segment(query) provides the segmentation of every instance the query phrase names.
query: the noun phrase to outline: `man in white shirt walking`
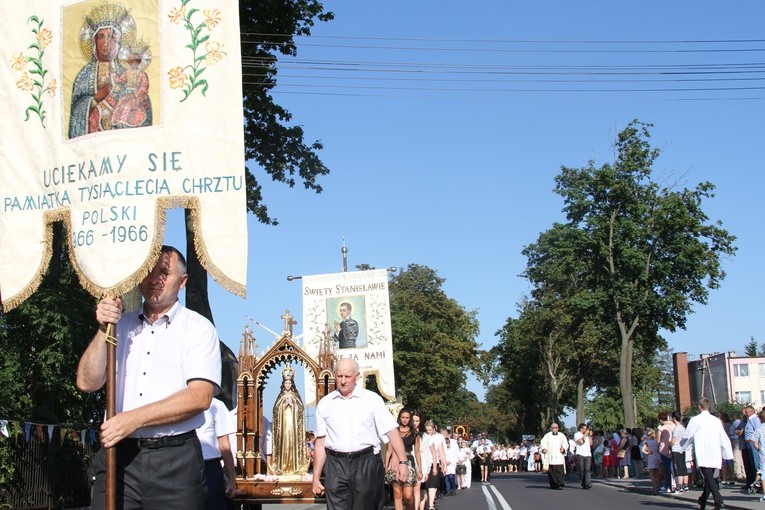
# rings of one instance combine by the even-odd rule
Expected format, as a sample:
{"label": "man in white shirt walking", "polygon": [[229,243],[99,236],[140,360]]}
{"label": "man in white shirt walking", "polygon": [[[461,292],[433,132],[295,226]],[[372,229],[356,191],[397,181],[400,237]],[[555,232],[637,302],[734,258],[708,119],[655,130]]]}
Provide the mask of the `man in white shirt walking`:
{"label": "man in white shirt walking", "polygon": [[[356,384],[361,377],[357,362],[349,358],[338,360],[335,370],[336,390],[321,399],[316,408],[316,435],[314,455],[313,493],[318,496],[324,495],[326,487],[327,509],[332,510],[382,510],[385,501],[384,468],[378,453],[382,436],[386,435],[398,461],[397,476],[398,481],[408,483],[409,469],[403,442],[398,431],[398,424],[388,411],[380,396]],[[324,473],[324,485],[320,482]]]}
{"label": "man in white shirt walking", "polygon": [[583,423],[578,425],[578,430],[574,435],[574,441],[576,444],[576,452],[577,462],[580,472],[581,487],[588,491],[591,487],[592,452],[591,449],[593,441],[592,438],[592,432],[587,424]]}
{"label": "man in white shirt walking", "polygon": [[698,467],[704,481],[704,489],[698,501],[701,510],[704,510],[710,493],[713,497],[715,510],[723,508],[723,503],[714,474],[715,469],[721,469],[723,459],[728,460],[733,458],[732,446],[728,435],[724,429],[721,421],[709,413],[710,403],[706,397],[702,397],[698,403],[700,414],[691,418],[680,445],[685,449],[689,449],[692,443]]}

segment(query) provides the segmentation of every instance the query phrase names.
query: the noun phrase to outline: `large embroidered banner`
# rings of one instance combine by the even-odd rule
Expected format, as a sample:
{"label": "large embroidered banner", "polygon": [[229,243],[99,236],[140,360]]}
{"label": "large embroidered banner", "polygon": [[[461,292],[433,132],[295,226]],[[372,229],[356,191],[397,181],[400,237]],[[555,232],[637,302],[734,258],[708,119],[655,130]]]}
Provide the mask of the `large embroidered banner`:
{"label": "large embroidered banner", "polygon": [[[307,353],[318,357],[320,350],[327,348],[334,352],[337,358],[353,358],[358,362],[363,379],[368,375],[375,374],[380,392],[388,401],[395,401],[395,385],[392,352],[392,340],[387,270],[371,270],[319,275],[303,276],[303,346]],[[305,394],[310,401],[310,395],[315,395],[315,381],[307,377]],[[313,404],[307,400],[306,405]]]}
{"label": "large embroidered banner", "polygon": [[26,0],[0,3],[0,103],[3,113],[0,119],[0,296],[6,311],[18,305],[36,289],[50,257],[50,222],[62,220],[67,224],[74,261],[83,284],[93,295],[119,295],[135,286],[155,260],[164,235],[164,209],[184,206],[192,211],[196,247],[203,265],[224,288],[243,296],[245,291],[247,247],[240,39],[236,0],[99,0],[75,1]]}

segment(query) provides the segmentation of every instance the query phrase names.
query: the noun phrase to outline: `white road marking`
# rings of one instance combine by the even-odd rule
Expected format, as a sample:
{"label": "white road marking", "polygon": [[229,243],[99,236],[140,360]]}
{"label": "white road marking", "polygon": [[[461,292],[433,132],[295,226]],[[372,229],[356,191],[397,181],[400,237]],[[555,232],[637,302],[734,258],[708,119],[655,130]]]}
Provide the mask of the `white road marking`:
{"label": "white road marking", "polygon": [[510,506],[504,498],[499,492],[494,485],[489,486],[495,494],[503,510],[512,510]]}
{"label": "white road marking", "polygon": [[482,490],[486,499],[488,507],[489,510],[497,510],[497,508],[492,498],[488,488],[487,485],[482,485]]}
{"label": "white road marking", "polygon": [[493,484],[482,484],[481,487],[487,502],[488,510],[497,510],[497,507],[489,491],[489,488],[493,492],[502,509],[503,510],[512,510],[510,506]]}

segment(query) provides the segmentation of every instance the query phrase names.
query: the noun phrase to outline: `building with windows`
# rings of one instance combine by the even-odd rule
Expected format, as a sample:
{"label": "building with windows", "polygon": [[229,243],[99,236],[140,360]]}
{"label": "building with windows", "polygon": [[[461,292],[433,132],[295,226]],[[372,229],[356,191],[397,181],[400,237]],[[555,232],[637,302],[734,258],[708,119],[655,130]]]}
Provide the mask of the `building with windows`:
{"label": "building with windows", "polygon": [[765,357],[739,357],[733,351],[725,353],[705,354],[694,360],[689,360],[687,353],[673,353],[673,368],[675,383],[675,396],[677,409],[684,410],[703,396],[709,398],[713,408],[717,402],[732,401],[751,404],[757,409],[765,406]]}

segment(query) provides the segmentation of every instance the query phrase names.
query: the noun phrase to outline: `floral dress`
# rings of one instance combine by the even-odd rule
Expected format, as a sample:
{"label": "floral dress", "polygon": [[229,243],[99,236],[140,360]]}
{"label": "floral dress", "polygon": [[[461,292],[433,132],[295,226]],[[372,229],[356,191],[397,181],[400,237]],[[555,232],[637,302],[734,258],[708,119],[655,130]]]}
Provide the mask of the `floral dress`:
{"label": "floral dress", "polygon": [[661,464],[661,456],[659,452],[659,446],[658,442],[654,439],[648,439],[645,440],[643,444],[645,448],[648,452],[645,456],[645,458],[647,469],[658,469]]}

